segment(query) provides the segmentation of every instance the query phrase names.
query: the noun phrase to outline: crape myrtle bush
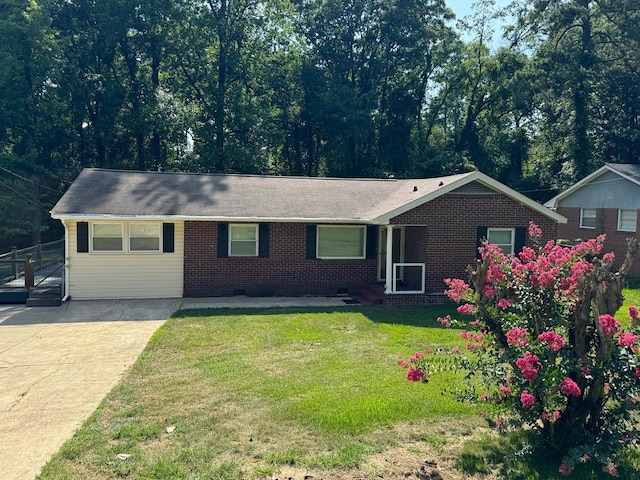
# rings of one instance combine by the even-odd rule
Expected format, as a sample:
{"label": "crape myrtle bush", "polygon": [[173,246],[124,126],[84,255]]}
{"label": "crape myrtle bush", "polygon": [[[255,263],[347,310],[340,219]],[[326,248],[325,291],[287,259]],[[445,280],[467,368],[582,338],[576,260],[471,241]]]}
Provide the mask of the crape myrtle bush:
{"label": "crape myrtle bush", "polygon": [[566,247],[551,241],[542,246],[540,229],[532,222],[529,226],[529,235],[535,248],[524,247],[519,254],[504,255],[499,247],[484,242],[480,249],[480,258],[469,269],[469,283],[456,279],[446,279],[447,295],[459,304],[458,313],[473,317],[472,321],[463,323],[447,317],[437,319],[445,326],[466,325],[461,335],[468,351],[462,355],[459,348],[415,354],[409,361],[398,361],[407,371],[407,380],[426,382],[431,371],[444,364],[442,354],[459,358],[455,364],[466,372],[466,387],[456,392],[460,400],[490,402],[498,406],[496,424],[499,429],[526,428],[535,434],[541,448],[558,454],[560,474],[569,475],[579,463],[599,461],[610,475],[617,476],[617,456],[623,446],[637,446],[638,437],[636,413],[640,405],[640,341],[638,336],[639,314],[635,307],[628,308],[631,319],[627,332],[613,316],[623,304],[622,289],[624,276],[630,267],[638,247],[637,241],[630,238],[628,254],[618,272],[612,269],[613,253],[602,254],[604,236]]}

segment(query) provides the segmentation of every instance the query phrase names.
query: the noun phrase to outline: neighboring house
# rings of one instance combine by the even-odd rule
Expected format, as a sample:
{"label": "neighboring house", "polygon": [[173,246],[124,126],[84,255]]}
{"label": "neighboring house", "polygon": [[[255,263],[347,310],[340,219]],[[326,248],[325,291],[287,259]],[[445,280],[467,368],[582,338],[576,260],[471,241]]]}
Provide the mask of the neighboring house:
{"label": "neighboring house", "polygon": [[[638,220],[638,212],[640,208],[640,165],[626,164],[606,164],[544,204],[569,220],[558,227],[558,238],[569,240],[595,238],[598,234],[606,233],[605,250],[615,252],[617,267],[621,264],[627,249],[627,238],[637,236]],[[634,276],[640,274],[640,260],[637,260],[631,272]]]}
{"label": "neighboring house", "polygon": [[60,219],[65,226],[67,259],[66,294],[76,299],[177,297],[246,295],[255,296],[350,295],[374,284],[384,285],[385,303],[424,303],[443,293],[445,277],[467,277],[466,268],[474,259],[480,237],[501,245],[506,252],[518,251],[526,241],[526,227],[531,220],[541,226],[547,238],[556,238],[557,224],[565,218],[477,171],[439,178],[402,180],[354,179],[144,172],[85,169],[51,211],[52,218]]}

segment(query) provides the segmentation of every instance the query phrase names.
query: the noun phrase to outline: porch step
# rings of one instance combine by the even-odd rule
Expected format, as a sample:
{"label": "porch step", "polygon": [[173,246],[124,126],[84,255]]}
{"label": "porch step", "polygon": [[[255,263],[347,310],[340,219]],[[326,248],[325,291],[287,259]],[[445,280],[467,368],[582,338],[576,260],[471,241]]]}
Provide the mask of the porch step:
{"label": "porch step", "polygon": [[53,286],[55,287],[36,288],[32,289],[26,301],[26,305],[30,307],[45,306],[60,306],[62,303],[62,290],[60,286]]}
{"label": "porch step", "polygon": [[370,285],[362,288],[357,294],[351,296],[359,302],[364,305],[379,305],[384,304],[385,295],[384,292],[384,286],[378,284],[374,285]]}

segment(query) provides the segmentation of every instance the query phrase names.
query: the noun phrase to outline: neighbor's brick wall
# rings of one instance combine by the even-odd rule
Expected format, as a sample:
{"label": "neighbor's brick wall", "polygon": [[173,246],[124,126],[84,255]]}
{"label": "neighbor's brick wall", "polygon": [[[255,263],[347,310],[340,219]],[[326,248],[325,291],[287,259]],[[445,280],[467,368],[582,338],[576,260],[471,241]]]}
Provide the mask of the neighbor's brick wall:
{"label": "neighbor's brick wall", "polygon": [[217,258],[217,222],[187,221],[185,225],[184,295],[188,297],[203,296],[229,296],[242,289],[250,296],[275,295],[281,296],[290,295],[336,295],[339,289],[348,289],[350,293],[359,288],[376,282],[376,260],[327,260],[306,258],[306,224],[294,224],[274,223],[270,225],[270,258],[246,257]]}
{"label": "neighbor's brick wall", "polygon": [[[619,267],[624,259],[627,249],[627,238],[632,237],[638,237],[638,232],[621,232],[617,231],[618,209],[597,209],[597,216],[598,222],[602,222],[603,227],[603,232],[597,232],[606,234],[606,238],[604,252],[614,251],[616,258],[613,267]],[[558,227],[558,238],[572,241],[577,239],[586,240],[596,237],[596,230],[590,229],[580,228],[580,208],[559,207],[557,212],[568,219],[568,223]],[[629,274],[636,276],[640,275],[640,258],[637,257]],[[640,220],[636,223],[640,227]]]}
{"label": "neighbor's brick wall", "polygon": [[477,227],[484,226],[499,228],[511,228],[515,226],[527,226],[530,220],[542,228],[545,240],[556,238],[557,224],[547,217],[501,194],[473,195],[447,194],[392,219],[391,223],[401,225],[427,225],[424,229],[407,229],[407,238],[420,239],[407,252],[407,259],[426,263],[426,291],[432,293],[442,292],[445,288],[443,280],[448,277],[467,279],[466,267],[475,260]]}

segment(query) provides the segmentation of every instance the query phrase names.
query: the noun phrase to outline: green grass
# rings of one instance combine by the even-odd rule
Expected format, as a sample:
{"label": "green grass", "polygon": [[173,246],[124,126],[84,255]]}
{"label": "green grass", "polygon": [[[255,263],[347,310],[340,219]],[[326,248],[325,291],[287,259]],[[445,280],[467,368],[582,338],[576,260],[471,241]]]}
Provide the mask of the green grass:
{"label": "green grass", "polygon": [[[431,427],[448,420],[453,433],[457,425],[482,423],[474,409],[452,401],[440,392],[457,379],[454,373],[435,375],[428,385],[407,383],[397,360],[430,347],[449,347],[459,344],[458,331],[437,324],[436,317],[452,313],[452,306],[425,307],[350,307],[338,309],[269,309],[193,311],[181,312],[158,330],[126,378],[116,387],[81,429],[45,467],[39,479],[173,478],[261,478],[283,467],[335,471],[359,467],[372,456],[412,438],[429,437]],[[174,433],[165,433],[168,426],[175,426]],[[118,454],[129,455],[119,460]]]}

